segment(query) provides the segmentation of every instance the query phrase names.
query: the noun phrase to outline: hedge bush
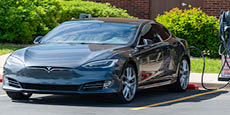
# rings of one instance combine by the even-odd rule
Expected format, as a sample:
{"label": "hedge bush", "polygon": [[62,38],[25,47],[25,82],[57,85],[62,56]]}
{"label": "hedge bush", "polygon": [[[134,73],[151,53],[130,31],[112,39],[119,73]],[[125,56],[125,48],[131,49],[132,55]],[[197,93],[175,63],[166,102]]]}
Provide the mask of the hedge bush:
{"label": "hedge bush", "polygon": [[71,17],[78,17],[80,13],[89,13],[97,17],[126,17],[133,18],[127,14],[125,10],[119,9],[114,7],[109,4],[105,4],[85,1],[77,0],[0,0],[0,42],[19,43],[31,43],[36,36],[40,35],[44,35],[59,24],[63,22],[71,19]]}
{"label": "hedge bush", "polygon": [[60,0],[61,5],[63,8],[63,10],[61,12],[61,17],[60,21],[62,22],[71,19],[73,17],[74,17],[78,18],[81,12],[82,13],[91,14],[92,16],[97,17],[118,17],[131,18],[135,18],[133,17],[128,15],[126,10],[124,10],[117,8],[114,6],[112,6],[108,3],[98,3],[89,1],[75,0]]}
{"label": "hedge bush", "polygon": [[43,1],[37,0],[1,0],[0,3],[0,42],[22,43],[31,43],[31,42],[37,34],[38,35],[44,34],[51,28],[58,24],[55,18],[58,13],[56,11],[60,10],[61,6],[59,5],[58,1],[54,0],[41,0]]}
{"label": "hedge bush", "polygon": [[[208,16],[207,14],[203,13],[201,9],[199,8],[193,8],[189,7],[191,8],[187,10],[183,10],[176,8],[173,9],[168,12],[166,12],[162,15],[158,15],[156,19],[156,21],[164,25],[176,36],[180,38],[182,38],[188,41],[189,45],[198,47],[198,48],[202,49],[206,56],[213,58],[215,58],[219,57],[218,51],[219,43],[218,32],[219,22],[217,18],[212,16]],[[194,56],[200,56],[199,52],[195,51],[191,51],[191,55]]]}

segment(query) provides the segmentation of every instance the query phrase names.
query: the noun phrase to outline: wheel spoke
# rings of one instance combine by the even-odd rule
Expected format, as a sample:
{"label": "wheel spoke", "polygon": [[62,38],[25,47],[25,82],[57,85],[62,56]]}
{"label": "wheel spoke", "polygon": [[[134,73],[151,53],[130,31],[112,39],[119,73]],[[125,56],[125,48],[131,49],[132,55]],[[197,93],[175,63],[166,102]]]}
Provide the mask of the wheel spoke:
{"label": "wheel spoke", "polygon": [[187,83],[186,79],[186,77],[184,81],[183,88],[185,89],[187,84],[186,81]]}
{"label": "wheel spoke", "polygon": [[130,68],[127,68],[126,71],[127,75],[126,73],[126,76],[128,80],[131,78],[128,78],[132,75],[130,75],[131,73],[130,72]]}
{"label": "wheel spoke", "polygon": [[131,76],[130,75],[130,72],[128,67],[127,69],[127,77]]}
{"label": "wheel spoke", "polygon": [[123,91],[123,94],[125,98],[127,98],[129,91],[129,89],[126,85]]}
{"label": "wheel spoke", "polygon": [[187,75],[186,77],[185,84],[188,85],[189,81],[189,77]]}
{"label": "wheel spoke", "polygon": [[135,75],[134,73],[130,78],[129,81],[130,81],[134,80],[136,76]]}
{"label": "wheel spoke", "polygon": [[137,83],[135,82],[131,83],[130,84],[131,87],[135,85]]}
{"label": "wheel spoke", "polygon": [[183,74],[180,79],[181,85],[183,87],[185,81],[184,76]]}
{"label": "wheel spoke", "polygon": [[126,86],[128,83],[126,81],[122,81],[122,84]]}
{"label": "wheel spoke", "polygon": [[130,89],[128,93],[128,97],[131,98],[132,96],[132,90]]}
{"label": "wheel spoke", "polygon": [[183,70],[186,71],[187,71],[187,62],[185,61],[183,61]]}

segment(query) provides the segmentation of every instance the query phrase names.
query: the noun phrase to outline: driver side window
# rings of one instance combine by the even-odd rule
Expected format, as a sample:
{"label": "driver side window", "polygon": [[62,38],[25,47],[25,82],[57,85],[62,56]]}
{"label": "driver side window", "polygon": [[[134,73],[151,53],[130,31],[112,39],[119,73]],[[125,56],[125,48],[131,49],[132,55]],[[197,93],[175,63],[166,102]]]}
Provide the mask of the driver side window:
{"label": "driver side window", "polygon": [[146,24],[143,28],[142,32],[141,36],[142,35],[140,40],[139,45],[144,45],[144,39],[148,39],[146,40],[151,41],[151,44],[154,44],[162,41],[161,37],[156,31],[154,28],[153,24]]}

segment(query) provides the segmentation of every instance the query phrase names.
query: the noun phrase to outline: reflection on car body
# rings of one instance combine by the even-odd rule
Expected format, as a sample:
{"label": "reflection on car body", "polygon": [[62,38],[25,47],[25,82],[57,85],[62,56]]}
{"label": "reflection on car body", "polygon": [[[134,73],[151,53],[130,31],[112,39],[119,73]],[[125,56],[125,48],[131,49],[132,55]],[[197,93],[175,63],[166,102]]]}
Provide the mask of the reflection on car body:
{"label": "reflection on car body", "polygon": [[141,19],[107,18],[95,18],[95,19],[68,21],[61,24],[43,37],[39,36],[34,41],[35,45],[31,46],[15,51],[8,59],[4,67],[4,73],[3,88],[12,99],[20,100],[21,99],[28,99],[33,93],[72,94],[111,93],[115,95],[114,99],[122,103],[127,103],[132,101],[136,93],[137,89],[148,88],[159,86],[167,85],[170,90],[177,91],[184,91],[187,89],[190,69],[190,64],[188,48],[185,41],[172,35],[170,31],[160,24],[154,21]]}

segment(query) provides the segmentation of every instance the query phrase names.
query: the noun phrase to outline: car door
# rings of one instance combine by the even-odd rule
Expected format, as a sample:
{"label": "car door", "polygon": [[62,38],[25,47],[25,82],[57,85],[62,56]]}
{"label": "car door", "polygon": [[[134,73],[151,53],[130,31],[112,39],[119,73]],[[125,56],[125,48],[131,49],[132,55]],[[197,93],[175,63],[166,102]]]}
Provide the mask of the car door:
{"label": "car door", "polygon": [[[139,84],[140,86],[145,85],[149,85],[160,80],[162,73],[162,71],[160,71],[160,67],[162,66],[163,62],[163,58],[162,47],[163,43],[162,40],[154,38],[158,36],[155,36],[155,32],[153,28],[152,24],[147,24],[143,29],[142,34],[139,41],[138,45],[144,47],[138,47],[138,51],[136,54],[137,59],[139,62],[140,75],[139,80]],[[148,40],[149,42],[149,44],[148,45],[144,45],[144,40]]]}
{"label": "car door", "polygon": [[153,26],[159,38],[162,39],[163,42],[161,43],[163,44],[161,48],[162,48],[163,59],[163,63],[160,68],[160,72],[161,70],[163,73],[162,78],[161,76],[161,80],[170,80],[172,79],[172,75],[174,74],[176,69],[176,65],[174,59],[175,58],[180,58],[175,54],[177,54],[175,50],[175,47],[177,47],[178,43],[173,37],[169,31],[164,26],[160,24],[154,24]]}

